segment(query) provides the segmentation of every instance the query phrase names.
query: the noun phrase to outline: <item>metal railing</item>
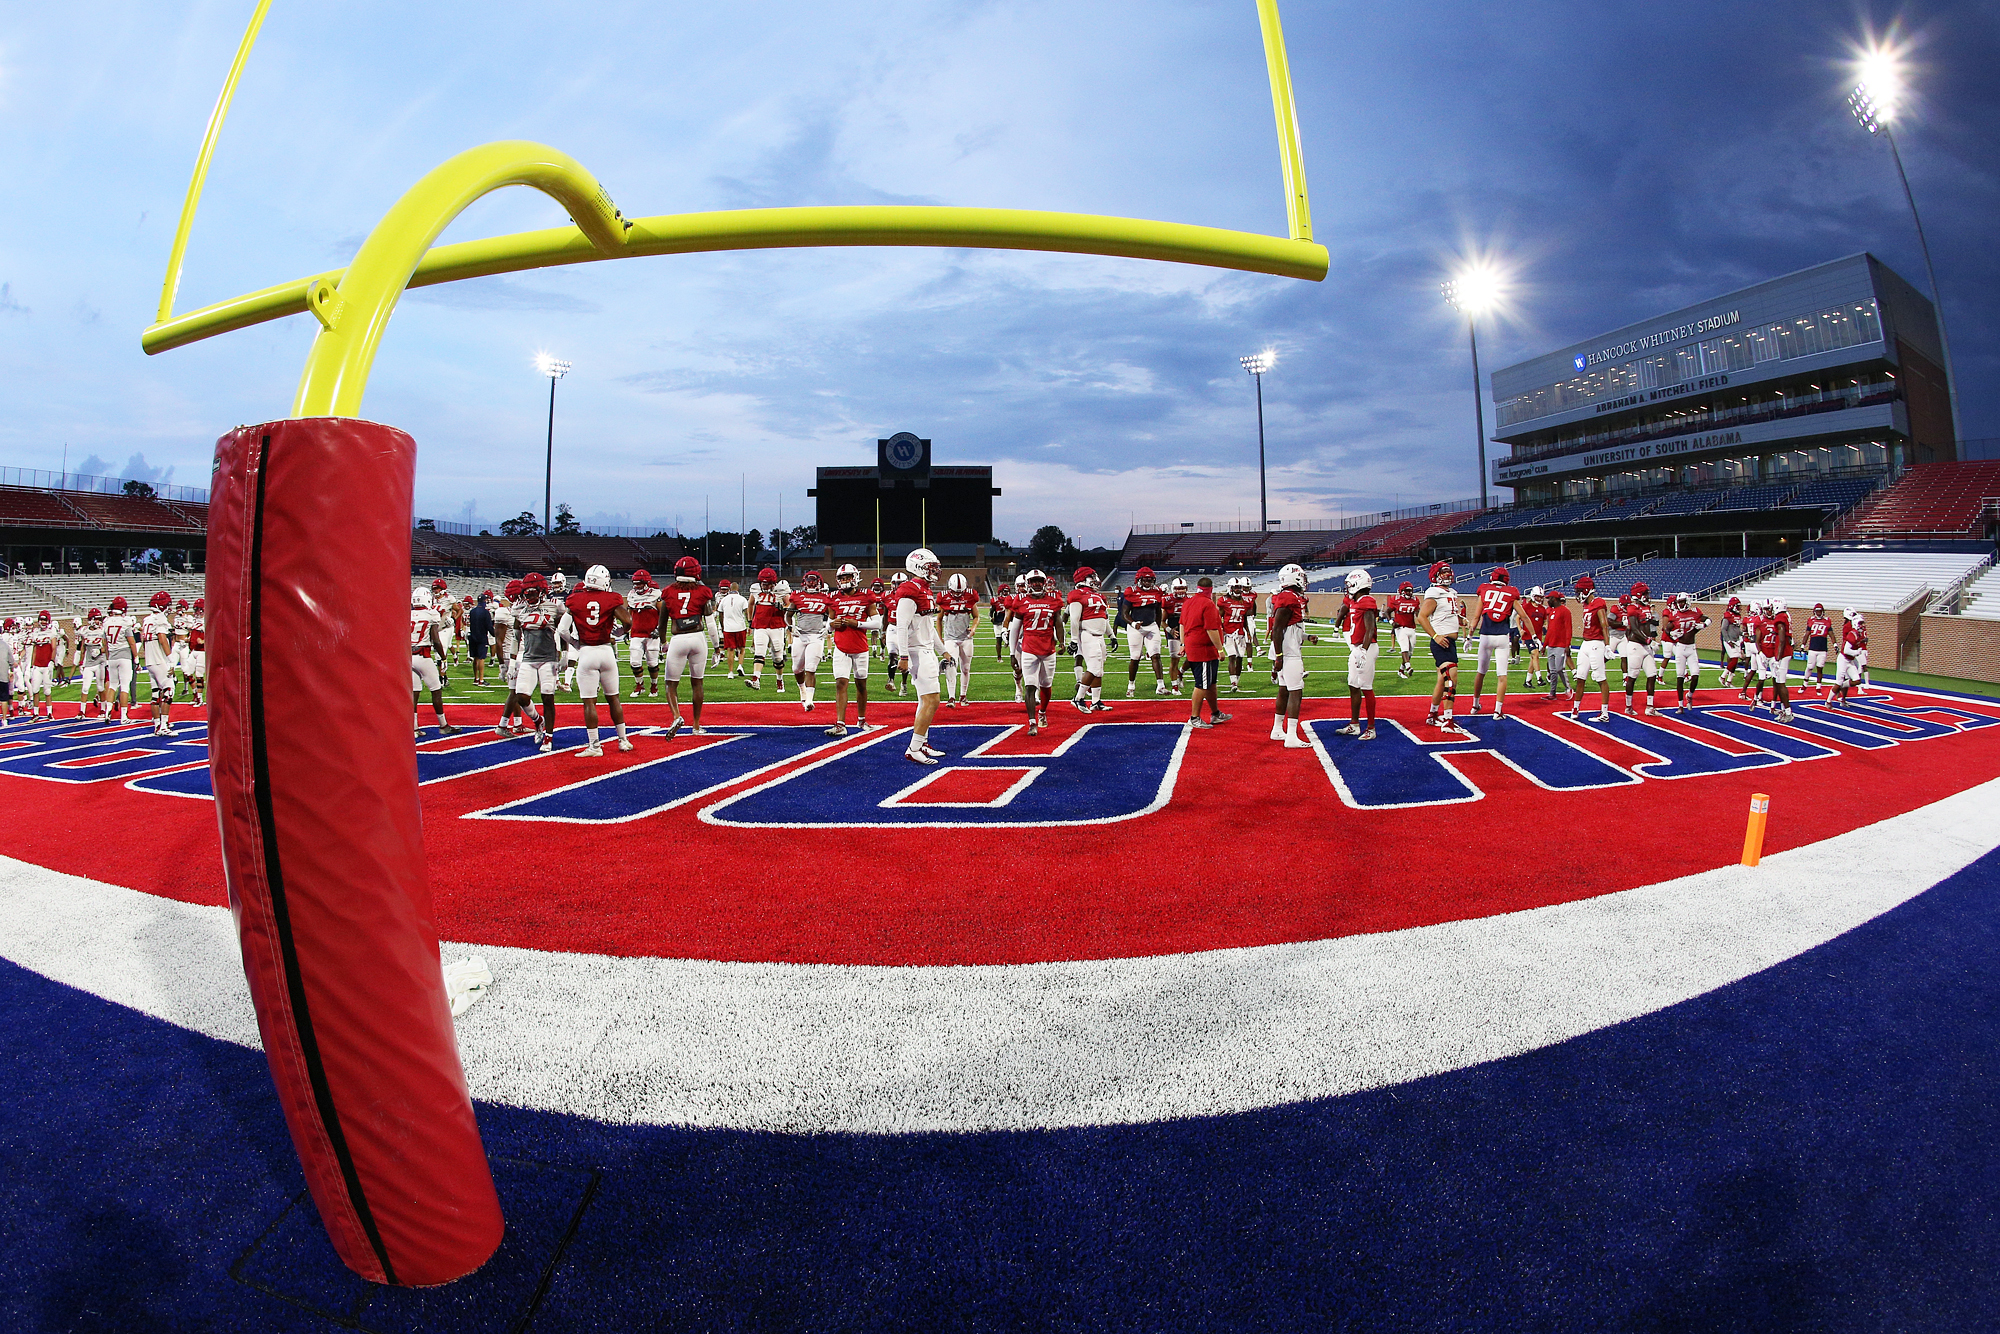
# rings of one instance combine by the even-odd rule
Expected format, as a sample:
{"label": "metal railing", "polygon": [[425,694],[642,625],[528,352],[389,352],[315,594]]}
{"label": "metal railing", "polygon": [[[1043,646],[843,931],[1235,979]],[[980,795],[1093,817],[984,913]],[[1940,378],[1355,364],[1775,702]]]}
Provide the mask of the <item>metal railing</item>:
{"label": "metal railing", "polygon": [[1935,594],[1926,608],[1926,614],[1959,614],[1966,589],[1988,571],[1995,564],[1995,555],[1989,554],[1957,581]]}
{"label": "metal railing", "polygon": [[0,467],[0,485],[56,493],[67,491],[109,495],[124,495],[127,483],[134,480],[151,489],[153,498],[164,500],[206,504],[209,498],[207,489],[144,480],[6,467]]}
{"label": "metal railing", "polygon": [[1774,577],[1802,564],[1805,558],[1803,553],[1795,553],[1713,586],[1697,595],[1703,600],[1714,600],[1752,583]]}

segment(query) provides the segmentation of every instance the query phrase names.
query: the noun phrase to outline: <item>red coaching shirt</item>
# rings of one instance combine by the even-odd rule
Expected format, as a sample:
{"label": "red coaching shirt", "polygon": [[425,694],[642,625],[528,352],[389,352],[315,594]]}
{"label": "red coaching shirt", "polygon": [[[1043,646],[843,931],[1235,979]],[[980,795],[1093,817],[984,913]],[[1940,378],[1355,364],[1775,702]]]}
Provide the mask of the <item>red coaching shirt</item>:
{"label": "red coaching shirt", "polygon": [[1190,662],[1218,661],[1221,652],[1208,632],[1212,630],[1220,633],[1223,627],[1221,613],[1212,597],[1207,592],[1197,591],[1182,603],[1180,611],[1180,624],[1183,646],[1183,656]]}
{"label": "red coaching shirt", "polygon": [[585,588],[572,593],[564,604],[576,627],[580,642],[587,647],[609,644],[616,624],[614,611],[625,602],[621,595],[614,591]]}
{"label": "red coaching shirt", "polygon": [[1547,609],[1544,631],[1544,642],[1548,647],[1569,648],[1573,633],[1573,616],[1567,604]]}

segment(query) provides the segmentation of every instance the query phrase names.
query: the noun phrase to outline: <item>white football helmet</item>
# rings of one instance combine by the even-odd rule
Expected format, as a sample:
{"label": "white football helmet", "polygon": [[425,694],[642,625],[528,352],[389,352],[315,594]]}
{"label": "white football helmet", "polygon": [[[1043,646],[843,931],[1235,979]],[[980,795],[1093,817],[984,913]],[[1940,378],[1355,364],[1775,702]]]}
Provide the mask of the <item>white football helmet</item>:
{"label": "white football helmet", "polygon": [[428,588],[420,587],[413,587],[411,593],[411,608],[416,609],[430,609],[432,605],[432,594]]}
{"label": "white football helmet", "polygon": [[1770,613],[1774,615],[1782,615],[1787,614],[1787,607],[1785,602],[1781,599],[1773,598],[1769,604]]}
{"label": "white football helmet", "polygon": [[1180,577],[1176,577],[1171,584],[1170,589],[1174,594],[1181,595],[1186,593],[1189,587],[1185,578]]}
{"label": "white football helmet", "polygon": [[559,570],[549,577],[549,584],[551,589],[558,592],[566,590],[568,583],[566,575]]}
{"label": "white football helmet", "polygon": [[791,594],[793,590],[787,581],[781,580],[775,585],[774,592],[781,596],[787,596]]}
{"label": "white football helmet", "polygon": [[934,553],[926,547],[920,547],[907,554],[905,565],[906,571],[914,577],[927,580],[936,578],[940,570],[940,562]]}
{"label": "white football helmet", "polygon": [[601,564],[589,567],[584,576],[583,583],[586,588],[598,590],[608,590],[610,586],[610,574],[607,568]]}
{"label": "white football helmet", "polygon": [[1346,592],[1351,596],[1359,596],[1370,591],[1372,587],[1372,578],[1366,569],[1355,569],[1347,573],[1345,580]]}
{"label": "white football helmet", "polygon": [[1532,599],[1537,599],[1544,596],[1544,590],[1542,586],[1534,586],[1529,590],[1528,597]]}
{"label": "white football helmet", "polygon": [[836,586],[841,589],[851,589],[857,585],[859,580],[859,571],[852,563],[840,565],[836,572]]}
{"label": "white football helmet", "polygon": [[966,576],[961,573],[954,573],[947,579],[947,587],[950,592],[965,592],[970,588]]}
{"label": "white football helmet", "polygon": [[[1046,590],[1048,578],[1045,572],[1038,569],[1031,569],[1024,578],[1024,582],[1028,585],[1031,592],[1039,593]],[[1039,589],[1035,585],[1040,585]]]}
{"label": "white football helmet", "polygon": [[1854,622],[1860,620],[1860,615],[1854,608],[1850,607],[1843,610],[1843,620],[1847,622]]}
{"label": "white football helmet", "polygon": [[1295,563],[1282,566],[1278,574],[1278,583],[1281,588],[1289,588],[1303,591],[1306,586],[1306,575],[1303,567]]}

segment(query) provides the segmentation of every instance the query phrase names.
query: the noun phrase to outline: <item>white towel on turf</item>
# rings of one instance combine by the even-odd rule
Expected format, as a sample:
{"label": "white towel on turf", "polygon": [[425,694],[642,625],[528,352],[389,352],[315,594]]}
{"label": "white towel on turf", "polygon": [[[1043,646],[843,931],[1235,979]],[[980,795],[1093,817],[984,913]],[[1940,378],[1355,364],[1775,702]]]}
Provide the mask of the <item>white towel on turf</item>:
{"label": "white towel on turf", "polygon": [[477,955],[458,962],[444,964],[442,970],[452,1015],[457,1018],[485,995],[493,980],[492,975]]}

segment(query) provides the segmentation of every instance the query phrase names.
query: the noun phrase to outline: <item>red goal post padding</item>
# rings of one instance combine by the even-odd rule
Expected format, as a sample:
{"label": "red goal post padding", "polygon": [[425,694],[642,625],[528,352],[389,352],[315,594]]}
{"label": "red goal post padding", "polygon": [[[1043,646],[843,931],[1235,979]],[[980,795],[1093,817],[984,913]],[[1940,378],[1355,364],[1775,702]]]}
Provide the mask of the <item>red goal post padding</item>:
{"label": "red goal post padding", "polygon": [[408,660],[410,520],[416,442],[397,429],[353,419],[313,417],[239,428],[218,441],[209,517],[207,593],[210,758],[228,889],[266,1054],[311,1193],[340,1258],[368,1280],[405,1285],[440,1284],[476,1269],[500,1244],[503,1221],[465,1085],[443,981],[425,862],[412,739]]}

